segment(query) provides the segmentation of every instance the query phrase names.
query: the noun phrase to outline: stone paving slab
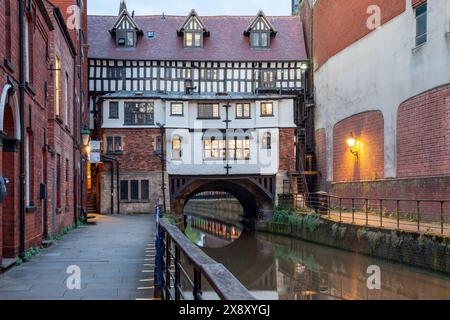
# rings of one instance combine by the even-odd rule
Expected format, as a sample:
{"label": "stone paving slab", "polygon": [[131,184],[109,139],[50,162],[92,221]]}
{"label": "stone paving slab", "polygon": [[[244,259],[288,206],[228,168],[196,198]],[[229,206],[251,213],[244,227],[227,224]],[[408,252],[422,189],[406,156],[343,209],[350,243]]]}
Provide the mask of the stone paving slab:
{"label": "stone paving slab", "polygon": [[[84,226],[75,230],[62,238],[58,243],[44,250],[30,262],[13,268],[0,275],[0,300],[120,300],[153,299],[153,273],[142,272],[153,269],[149,264],[147,250],[154,247],[155,227],[155,215],[127,215],[105,216],[98,215],[96,225]],[[81,290],[69,290],[66,285],[67,279],[70,275],[66,273],[67,267],[73,265],[80,267],[81,273]]]}

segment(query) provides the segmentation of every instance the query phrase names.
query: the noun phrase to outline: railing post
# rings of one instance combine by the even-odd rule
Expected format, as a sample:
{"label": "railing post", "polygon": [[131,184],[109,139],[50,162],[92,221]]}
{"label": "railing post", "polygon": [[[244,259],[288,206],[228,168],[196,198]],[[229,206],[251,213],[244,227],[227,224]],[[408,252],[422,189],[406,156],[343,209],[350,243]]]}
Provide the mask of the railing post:
{"label": "railing post", "polygon": [[440,214],[441,229],[441,233],[443,236],[444,232],[444,201],[441,201]]}
{"label": "railing post", "polygon": [[380,227],[383,227],[383,201],[384,200],[380,199]]}
{"label": "railing post", "polygon": [[160,210],[158,206],[156,209],[156,236],[155,245],[156,249],[155,264],[155,276],[154,274],[155,282],[155,297],[160,299],[163,289],[163,283],[162,274],[163,270],[162,263],[162,256],[163,252],[162,245],[163,247],[162,240],[162,232],[160,224]]}
{"label": "railing post", "polygon": [[175,285],[174,283],[175,291],[175,300],[180,300],[180,288],[181,284],[180,269],[180,250],[178,246],[176,244],[175,251],[175,259],[174,264],[175,262]]}
{"label": "railing post", "polygon": [[165,270],[165,275],[166,273],[165,280],[165,290],[166,300],[170,300],[171,296],[170,291],[171,282],[170,277],[171,277],[170,273],[171,261],[170,249],[171,245],[171,241],[170,237],[166,234],[166,242],[165,249],[166,253]]}
{"label": "railing post", "polygon": [[368,199],[365,199],[365,207],[366,221],[366,225],[367,227],[369,223],[368,222]]}
{"label": "railing post", "polygon": [[356,199],[352,198],[352,222],[354,225],[355,221],[355,200]]}
{"label": "railing post", "polygon": [[417,224],[418,232],[420,232],[420,202],[418,199],[417,204]]}
{"label": "railing post", "polygon": [[396,208],[397,216],[397,230],[400,230],[400,200],[397,200]]}
{"label": "railing post", "polygon": [[202,291],[201,290],[202,285],[201,284],[201,272],[196,268],[194,268],[194,285],[193,292],[194,300],[201,300]]}
{"label": "railing post", "polygon": [[339,198],[339,222],[342,222],[342,198]]}

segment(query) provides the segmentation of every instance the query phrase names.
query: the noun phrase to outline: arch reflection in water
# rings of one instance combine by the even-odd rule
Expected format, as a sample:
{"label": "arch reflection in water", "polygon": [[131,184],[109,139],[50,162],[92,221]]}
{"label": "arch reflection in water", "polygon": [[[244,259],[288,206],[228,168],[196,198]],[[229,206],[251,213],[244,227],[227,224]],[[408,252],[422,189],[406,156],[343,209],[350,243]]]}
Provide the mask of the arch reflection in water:
{"label": "arch reflection in water", "polygon": [[[283,236],[273,235],[254,232],[242,231],[239,237],[231,237],[230,233],[233,223],[229,219],[234,216],[238,222],[234,226],[239,230],[239,219],[234,209],[233,199],[230,199],[229,212],[223,203],[213,201],[209,202],[209,207],[203,202],[198,217],[187,221],[195,221],[193,229],[207,237],[215,237],[214,240],[205,240],[203,249],[209,256],[226,267],[259,299],[312,300],[326,300],[335,299],[342,300],[418,299],[450,299],[450,277],[445,275],[356,254]],[[367,268],[372,265],[381,267],[381,290],[369,290],[367,286],[368,273]],[[209,213],[206,219],[203,215],[204,211]],[[208,219],[208,223],[197,220]],[[222,222],[221,217],[227,217]],[[201,227],[194,227],[199,223]],[[219,246],[218,239],[222,241]]]}

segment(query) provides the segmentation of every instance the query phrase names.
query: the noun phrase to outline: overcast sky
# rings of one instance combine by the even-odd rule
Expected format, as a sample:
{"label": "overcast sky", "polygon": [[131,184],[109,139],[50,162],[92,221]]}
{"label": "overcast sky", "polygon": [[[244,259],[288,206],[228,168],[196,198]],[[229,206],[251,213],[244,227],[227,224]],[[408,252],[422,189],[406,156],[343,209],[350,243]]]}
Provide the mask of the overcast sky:
{"label": "overcast sky", "polygon": [[[126,0],[127,7],[130,14],[134,9],[136,15],[145,15],[160,14],[163,12],[168,15],[187,15],[192,8],[195,8],[199,15],[255,15],[260,8],[268,15],[291,15],[291,0]],[[120,0],[88,0],[88,14],[95,15],[118,15]]]}

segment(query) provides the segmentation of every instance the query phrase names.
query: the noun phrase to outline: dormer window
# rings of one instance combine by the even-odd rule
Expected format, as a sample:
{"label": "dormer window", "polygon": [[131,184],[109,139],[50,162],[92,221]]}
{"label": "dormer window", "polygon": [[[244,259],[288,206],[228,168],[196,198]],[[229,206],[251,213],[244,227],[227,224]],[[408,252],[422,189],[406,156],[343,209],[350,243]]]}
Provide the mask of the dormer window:
{"label": "dormer window", "polygon": [[184,48],[191,49],[196,49],[204,47],[204,37],[209,36],[209,32],[204,25],[195,11],[196,10],[192,10],[186,20],[182,26],[177,32],[179,36],[184,36],[183,40]]}
{"label": "dormer window", "polygon": [[255,48],[260,48],[264,49],[266,48],[270,48],[271,37],[275,37],[277,32],[272,24],[264,14],[262,11],[259,11],[257,16],[252,22],[248,28],[248,29],[243,32],[245,36],[249,37],[250,41],[250,47]]}
{"label": "dormer window", "polygon": [[136,47],[138,35],[143,35],[143,31],[139,28],[133,18],[128,12],[124,1],[122,1],[121,6],[119,11],[119,15],[113,27],[110,32],[115,38],[117,47],[124,47],[131,48]]}

